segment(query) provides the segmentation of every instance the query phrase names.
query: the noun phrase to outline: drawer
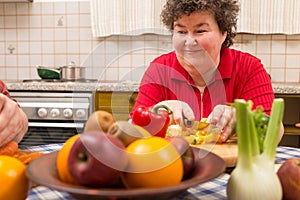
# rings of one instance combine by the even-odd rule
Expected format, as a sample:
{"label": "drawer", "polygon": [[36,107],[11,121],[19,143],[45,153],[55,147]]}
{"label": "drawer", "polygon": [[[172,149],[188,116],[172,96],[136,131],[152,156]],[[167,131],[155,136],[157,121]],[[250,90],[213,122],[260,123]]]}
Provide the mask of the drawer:
{"label": "drawer", "polygon": [[113,114],[114,118],[117,120],[128,120],[129,116],[129,114],[131,111],[135,103],[135,100],[137,96],[137,92],[99,92],[95,94],[95,110],[104,110]]}

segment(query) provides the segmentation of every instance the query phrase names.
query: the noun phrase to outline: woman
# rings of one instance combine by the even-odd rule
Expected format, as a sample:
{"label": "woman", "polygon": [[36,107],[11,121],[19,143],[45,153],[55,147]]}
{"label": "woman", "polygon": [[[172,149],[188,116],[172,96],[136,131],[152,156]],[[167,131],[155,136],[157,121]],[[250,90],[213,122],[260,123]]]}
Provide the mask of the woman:
{"label": "woman", "polygon": [[10,141],[14,141],[19,142],[27,131],[28,127],[28,120],[26,114],[21,110],[16,101],[15,101],[11,98],[6,86],[1,80],[0,82],[0,147],[4,145]]}
{"label": "woman", "polygon": [[[270,113],[274,95],[270,79],[267,73],[259,59],[247,53],[228,48],[233,44],[233,40],[236,35],[236,26],[239,9],[238,0],[168,0],[165,5],[161,15],[162,21],[167,28],[173,33],[172,40],[175,51],[160,56],[153,61],[143,76],[139,90],[139,92],[134,109],[139,105],[152,106],[156,104],[164,104],[170,107],[173,111],[173,121],[177,123],[183,123],[183,118],[200,120],[202,118],[208,118],[208,122],[216,124],[223,129],[221,138],[224,143],[235,128],[235,110],[228,105],[236,99],[252,100],[254,108],[259,105],[263,106],[266,113]],[[280,140],[283,133],[283,125],[280,135]]]}

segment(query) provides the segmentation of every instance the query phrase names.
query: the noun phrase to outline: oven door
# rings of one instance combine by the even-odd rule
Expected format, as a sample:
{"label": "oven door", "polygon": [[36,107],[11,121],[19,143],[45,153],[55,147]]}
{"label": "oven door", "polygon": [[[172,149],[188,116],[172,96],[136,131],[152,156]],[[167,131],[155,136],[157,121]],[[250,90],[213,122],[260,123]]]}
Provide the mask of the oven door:
{"label": "oven door", "polygon": [[83,131],[84,127],[84,123],[82,122],[57,122],[59,123],[51,122],[29,122],[29,127],[27,132],[19,144],[20,147],[30,146],[43,145],[55,143],[64,143],[67,139],[76,134],[84,132]]}

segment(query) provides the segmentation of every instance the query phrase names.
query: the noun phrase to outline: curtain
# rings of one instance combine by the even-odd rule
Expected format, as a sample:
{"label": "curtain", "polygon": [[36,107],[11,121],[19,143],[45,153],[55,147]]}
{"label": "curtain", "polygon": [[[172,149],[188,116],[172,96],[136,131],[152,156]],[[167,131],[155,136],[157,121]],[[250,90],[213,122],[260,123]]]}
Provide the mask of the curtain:
{"label": "curtain", "polygon": [[170,34],[168,30],[161,24],[160,17],[160,13],[164,4],[165,4],[166,0],[90,0],[91,16],[91,23],[93,35],[95,37],[104,37],[112,35],[138,35],[146,33],[152,33],[165,35]]}
{"label": "curtain", "polygon": [[300,0],[240,0],[240,4],[241,6],[238,24],[238,32],[242,32],[258,34],[300,34]]}

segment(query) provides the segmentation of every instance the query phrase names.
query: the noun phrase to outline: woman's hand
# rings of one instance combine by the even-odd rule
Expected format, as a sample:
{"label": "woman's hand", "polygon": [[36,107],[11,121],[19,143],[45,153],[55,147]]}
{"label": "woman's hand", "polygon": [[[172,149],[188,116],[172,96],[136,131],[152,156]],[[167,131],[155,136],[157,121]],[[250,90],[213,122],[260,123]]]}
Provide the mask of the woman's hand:
{"label": "woman's hand", "polygon": [[233,132],[235,128],[236,118],[236,113],[235,108],[229,106],[223,105],[216,105],[210,115],[208,117],[207,122],[215,125],[222,129],[221,138],[222,142],[225,142]]}
{"label": "woman's hand", "polygon": [[2,94],[0,94],[0,146],[1,146],[12,140],[19,142],[27,131],[28,127],[28,120],[26,115],[20,108],[17,103],[6,96]]}
{"label": "woman's hand", "polygon": [[171,109],[173,113],[170,117],[170,123],[173,124],[178,124],[184,127],[190,124],[187,124],[187,122],[191,122],[190,123],[194,122],[195,118],[193,110],[192,110],[188,104],[182,101],[176,100],[166,100],[158,103],[154,106],[159,105],[165,105]]}

